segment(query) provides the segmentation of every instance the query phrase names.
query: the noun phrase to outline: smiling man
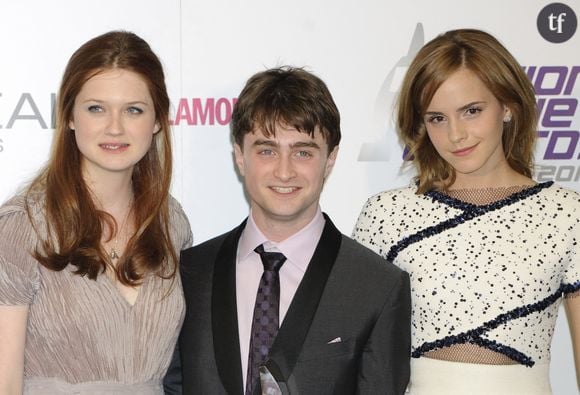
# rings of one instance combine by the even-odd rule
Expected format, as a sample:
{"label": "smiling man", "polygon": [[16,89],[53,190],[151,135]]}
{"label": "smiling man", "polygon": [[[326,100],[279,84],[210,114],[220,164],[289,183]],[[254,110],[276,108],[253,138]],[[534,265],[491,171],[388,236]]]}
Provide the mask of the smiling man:
{"label": "smiling man", "polygon": [[232,117],[235,162],[242,177],[250,205],[250,215],[240,226],[225,234],[182,253],[181,271],[187,311],[178,347],[166,379],[166,392],[190,394],[355,394],[403,394],[409,377],[410,329],[409,276],[369,250],[341,234],[319,207],[320,194],[336,160],[341,136],[339,113],[327,87],[319,78],[301,69],[284,67],[258,73],[249,79],[238,99]]}

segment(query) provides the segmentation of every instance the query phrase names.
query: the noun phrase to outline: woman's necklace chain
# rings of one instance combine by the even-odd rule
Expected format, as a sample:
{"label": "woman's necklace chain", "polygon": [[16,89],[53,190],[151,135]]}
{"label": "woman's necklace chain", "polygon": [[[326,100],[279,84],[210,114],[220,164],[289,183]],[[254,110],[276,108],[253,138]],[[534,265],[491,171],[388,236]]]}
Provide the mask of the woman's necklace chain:
{"label": "woman's necklace chain", "polygon": [[128,206],[127,212],[125,215],[120,227],[117,229],[113,245],[110,250],[108,255],[112,262],[113,261],[117,261],[120,257],[119,253],[118,252],[118,247],[119,235],[125,230],[125,226],[130,213],[131,213],[132,209],[132,200]]}

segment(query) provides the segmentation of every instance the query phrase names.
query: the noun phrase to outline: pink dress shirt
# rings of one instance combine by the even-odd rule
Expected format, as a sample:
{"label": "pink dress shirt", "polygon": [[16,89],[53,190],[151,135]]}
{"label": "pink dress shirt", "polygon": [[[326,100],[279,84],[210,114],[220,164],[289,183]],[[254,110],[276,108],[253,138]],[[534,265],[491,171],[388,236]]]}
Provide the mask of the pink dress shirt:
{"label": "pink dress shirt", "polygon": [[258,245],[263,244],[266,251],[274,251],[283,253],[287,259],[280,270],[280,294],[279,321],[281,325],[316,248],[325,225],[325,220],[319,207],[312,221],[302,229],[284,241],[276,243],[268,240],[258,228],[250,212],[246,226],[241,235],[238,245],[236,271],[236,295],[241,361],[244,389],[246,385],[246,380],[252,319],[256,295],[260,279],[263,272],[263,266],[259,255],[253,251]]}

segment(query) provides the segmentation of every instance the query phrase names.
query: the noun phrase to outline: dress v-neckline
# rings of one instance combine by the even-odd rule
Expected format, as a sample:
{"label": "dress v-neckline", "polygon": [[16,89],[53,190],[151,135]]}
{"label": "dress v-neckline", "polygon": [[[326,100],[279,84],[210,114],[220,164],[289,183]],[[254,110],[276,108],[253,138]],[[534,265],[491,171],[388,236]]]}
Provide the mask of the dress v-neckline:
{"label": "dress v-neckline", "polygon": [[144,289],[148,282],[149,275],[144,275],[142,284],[138,287],[137,294],[133,303],[130,302],[123,294],[119,288],[114,280],[109,277],[105,272],[102,276],[104,277],[104,280],[108,285],[112,292],[115,296],[115,298],[119,299],[124,305],[130,309],[132,309],[138,304]]}

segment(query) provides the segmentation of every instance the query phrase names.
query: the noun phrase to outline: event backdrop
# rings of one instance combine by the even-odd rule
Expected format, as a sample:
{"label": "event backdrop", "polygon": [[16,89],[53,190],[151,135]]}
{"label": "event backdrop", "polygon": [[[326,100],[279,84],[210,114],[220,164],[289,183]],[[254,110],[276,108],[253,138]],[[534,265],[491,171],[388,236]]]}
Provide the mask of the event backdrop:
{"label": "event backdrop", "polygon": [[[321,205],[344,233],[350,234],[365,199],[379,191],[408,184],[413,172],[402,164],[402,147],[396,137],[392,120],[393,107],[403,73],[420,46],[444,30],[465,27],[481,28],[497,36],[518,59],[535,85],[541,117],[538,125],[539,137],[536,178],[540,181],[551,180],[580,191],[580,125],[577,106],[580,95],[580,33],[572,34],[576,28],[580,2],[568,0],[558,6],[539,0],[491,0],[476,2],[449,0],[382,1],[264,0],[164,0],[102,0],[98,2],[54,0],[22,0],[1,2],[0,45],[0,202],[21,189],[46,161],[53,131],[55,94],[66,62],[74,50],[91,37],[113,29],[132,30],[146,39],[163,60],[172,102],[176,164],[172,193],[182,204],[190,220],[196,244],[236,226],[247,214],[248,206],[233,163],[228,123],[236,97],[248,76],[265,68],[288,64],[306,67],[326,81],[342,114],[343,135],[338,161],[323,194]],[[570,340],[562,308],[553,345],[552,383],[556,395],[576,394],[576,389]]]}

